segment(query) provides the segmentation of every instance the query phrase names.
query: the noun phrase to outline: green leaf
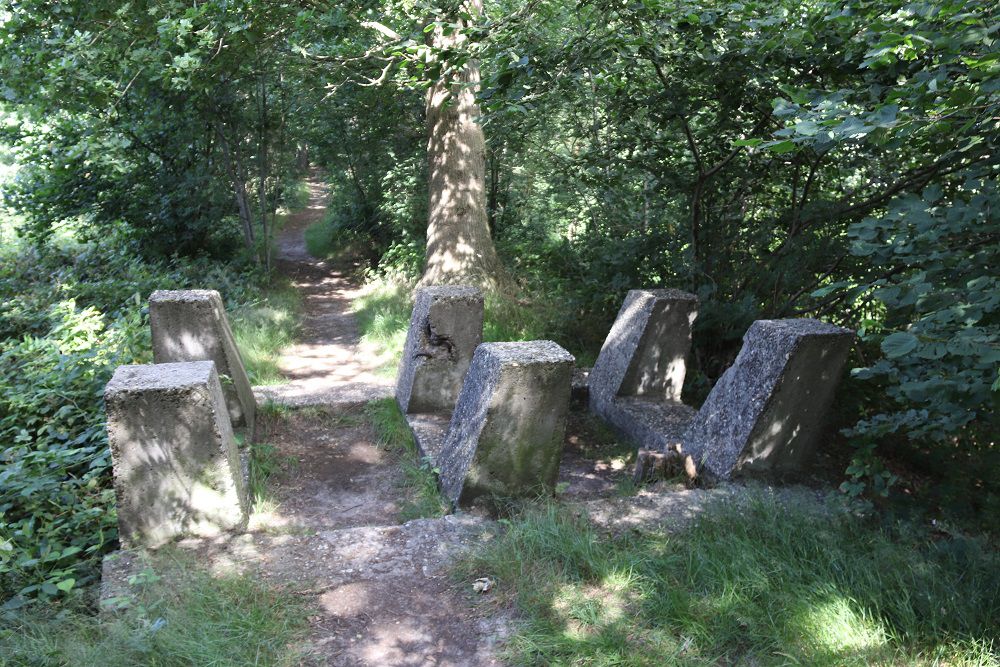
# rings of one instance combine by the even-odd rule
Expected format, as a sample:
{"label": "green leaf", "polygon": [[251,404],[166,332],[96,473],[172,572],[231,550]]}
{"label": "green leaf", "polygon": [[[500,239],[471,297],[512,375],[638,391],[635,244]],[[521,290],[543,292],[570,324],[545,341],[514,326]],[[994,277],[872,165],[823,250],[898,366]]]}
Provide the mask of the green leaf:
{"label": "green leaf", "polygon": [[881,348],[883,352],[888,358],[893,359],[901,357],[913,351],[917,346],[919,342],[916,336],[907,332],[897,332],[888,336],[882,341]]}

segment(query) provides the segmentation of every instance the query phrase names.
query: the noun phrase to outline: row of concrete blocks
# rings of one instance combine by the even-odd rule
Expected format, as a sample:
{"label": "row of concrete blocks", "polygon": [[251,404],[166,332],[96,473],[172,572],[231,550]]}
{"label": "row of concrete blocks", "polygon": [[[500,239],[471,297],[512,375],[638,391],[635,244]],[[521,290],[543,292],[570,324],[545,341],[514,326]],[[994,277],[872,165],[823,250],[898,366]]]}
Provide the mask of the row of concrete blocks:
{"label": "row of concrete blocks", "polygon": [[[693,323],[697,313],[697,297],[677,290],[630,290],[589,377],[589,408],[643,449],[659,452],[678,451],[690,456],[701,472],[723,480],[743,472],[796,469],[812,454],[854,337],[852,331],[810,319],[755,321],[744,338],[744,347],[698,411],[680,402]],[[395,394],[421,450],[439,469],[442,489],[453,502],[468,503],[482,496],[521,496],[552,491],[556,482],[569,403],[573,356],[551,341],[482,344],[483,296],[475,287],[424,287],[417,291]]]}
{"label": "row of concrete blocks", "polygon": [[218,292],[203,290],[153,292],[149,301],[154,364],[119,366],[105,389],[108,437],[112,458],[120,537],[124,546],[157,547],[181,535],[211,535],[245,528],[249,516],[248,451],[237,446],[237,431],[247,445],[253,439],[256,408],[251,388]]}

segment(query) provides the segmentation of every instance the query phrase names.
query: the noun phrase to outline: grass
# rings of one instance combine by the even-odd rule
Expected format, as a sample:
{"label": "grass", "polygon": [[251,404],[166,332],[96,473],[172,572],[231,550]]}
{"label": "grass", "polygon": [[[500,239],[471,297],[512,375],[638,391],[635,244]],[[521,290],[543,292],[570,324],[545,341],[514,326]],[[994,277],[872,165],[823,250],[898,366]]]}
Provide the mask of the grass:
{"label": "grass", "polygon": [[293,343],[298,330],[301,301],[299,294],[287,281],[279,281],[264,295],[260,301],[234,310],[229,315],[236,341],[252,384],[256,385],[277,384],[284,381],[278,365],[282,349]]}
{"label": "grass", "polygon": [[388,398],[370,402],[366,408],[366,414],[378,438],[378,445],[393,453],[399,458],[403,475],[401,484],[407,492],[405,501],[400,511],[400,521],[406,521],[419,518],[434,518],[446,515],[450,508],[448,503],[440,493],[437,483],[437,472],[427,460],[422,460],[406,421],[394,399]]}
{"label": "grass", "polygon": [[745,503],[714,506],[680,534],[628,534],[613,538],[598,533],[586,522],[550,503],[506,522],[506,533],[465,560],[456,574],[466,579],[489,575],[498,580],[499,604],[514,603],[524,621],[506,646],[512,664],[527,665],[999,665],[1000,636],[1000,557],[995,547],[963,536],[937,537],[907,527],[879,528],[847,515],[819,514],[781,505],[764,493]]}
{"label": "grass", "polygon": [[139,575],[138,600],[123,611],[96,616],[77,603],[0,617],[0,666],[131,667],[137,665],[160,667],[200,665],[226,666],[299,664],[302,656],[293,646],[307,631],[307,610],[300,598],[287,591],[262,584],[255,576],[212,577],[183,559],[157,557],[156,576],[150,570]]}

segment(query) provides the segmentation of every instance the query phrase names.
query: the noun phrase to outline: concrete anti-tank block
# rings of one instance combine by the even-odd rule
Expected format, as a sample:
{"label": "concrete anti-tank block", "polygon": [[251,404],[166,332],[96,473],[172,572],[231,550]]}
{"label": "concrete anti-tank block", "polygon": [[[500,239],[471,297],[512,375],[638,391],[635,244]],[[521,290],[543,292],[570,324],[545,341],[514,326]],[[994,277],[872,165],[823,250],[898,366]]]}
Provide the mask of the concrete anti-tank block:
{"label": "concrete anti-tank block", "polygon": [[396,399],[403,413],[420,413],[451,412],[460,392],[463,380],[482,337],[484,300],[481,290],[468,286],[431,286],[417,289],[396,385]]}
{"label": "concrete anti-tank block", "polygon": [[675,447],[694,413],[693,409],[680,403],[686,371],[686,358],[691,348],[691,328],[697,315],[698,300],[695,295],[675,289],[642,289],[629,291],[589,376],[589,402],[591,410],[643,448],[662,451]]}
{"label": "concrete anti-tank block", "polygon": [[812,455],[854,339],[854,331],[810,319],[756,320],[744,336],[743,346],[734,363],[720,378],[683,436],[683,449],[715,477],[726,480],[738,472],[795,470]]}
{"label": "concrete anti-tank block", "polygon": [[214,290],[160,290],[152,293],[149,300],[149,308],[154,360],[156,364],[207,360],[214,361],[222,383],[230,420],[235,427],[245,429],[249,440],[253,438],[256,404],[248,377],[227,318],[220,294]]}
{"label": "concrete anti-tank block", "polygon": [[574,357],[556,343],[549,341],[485,343],[477,348],[457,402],[438,462],[442,490],[453,503],[467,504],[482,496],[516,497],[553,492],[558,472],[568,411]]}
{"label": "concrete anti-tank block", "polygon": [[105,389],[106,412],[121,540],[126,547],[157,547],[181,535],[213,535],[225,531],[242,529],[247,523],[249,502],[238,453],[219,379],[213,361],[119,367]]}

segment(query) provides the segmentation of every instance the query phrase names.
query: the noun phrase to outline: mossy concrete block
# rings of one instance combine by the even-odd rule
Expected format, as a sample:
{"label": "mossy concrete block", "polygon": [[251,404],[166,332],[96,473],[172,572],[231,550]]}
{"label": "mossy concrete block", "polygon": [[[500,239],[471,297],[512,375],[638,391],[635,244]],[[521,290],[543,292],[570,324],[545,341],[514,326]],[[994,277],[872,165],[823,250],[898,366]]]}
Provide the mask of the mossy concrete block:
{"label": "mossy concrete block", "polygon": [[506,497],[528,496],[553,493],[558,473],[568,411],[574,357],[552,341],[482,343],[477,349],[463,384],[438,461],[442,490],[453,503],[468,504],[483,496]]}
{"label": "mossy concrete block", "polygon": [[592,411],[640,447],[660,451],[671,449],[678,445],[694,410],[680,402],[686,372],[686,359],[691,347],[691,328],[697,315],[698,300],[695,295],[675,289],[639,289],[628,293],[589,376],[589,404]]}
{"label": "mossy concrete block", "polygon": [[249,499],[241,463],[217,373],[213,361],[192,362],[118,367],[104,392],[121,542],[127,547],[157,547],[177,537],[188,535],[209,536],[245,528],[248,516]]}
{"label": "mossy concrete block", "polygon": [[228,321],[220,294],[214,290],[160,290],[152,293],[149,300],[149,308],[154,360],[156,364],[207,360],[214,361],[222,383],[230,420],[234,427],[245,429],[249,440],[253,440],[256,405],[250,382]]}
{"label": "mossy concrete block", "polygon": [[814,452],[846,360],[854,341],[854,331],[811,319],[756,320],[744,337],[743,346],[734,363],[720,378],[684,435],[683,448],[714,477],[726,480],[739,473],[795,470],[805,463]]}
{"label": "mossy concrete block", "polygon": [[396,385],[396,399],[403,413],[419,413],[452,412],[461,389],[463,380],[482,337],[484,304],[483,294],[478,288],[467,286],[431,286],[417,289]]}

